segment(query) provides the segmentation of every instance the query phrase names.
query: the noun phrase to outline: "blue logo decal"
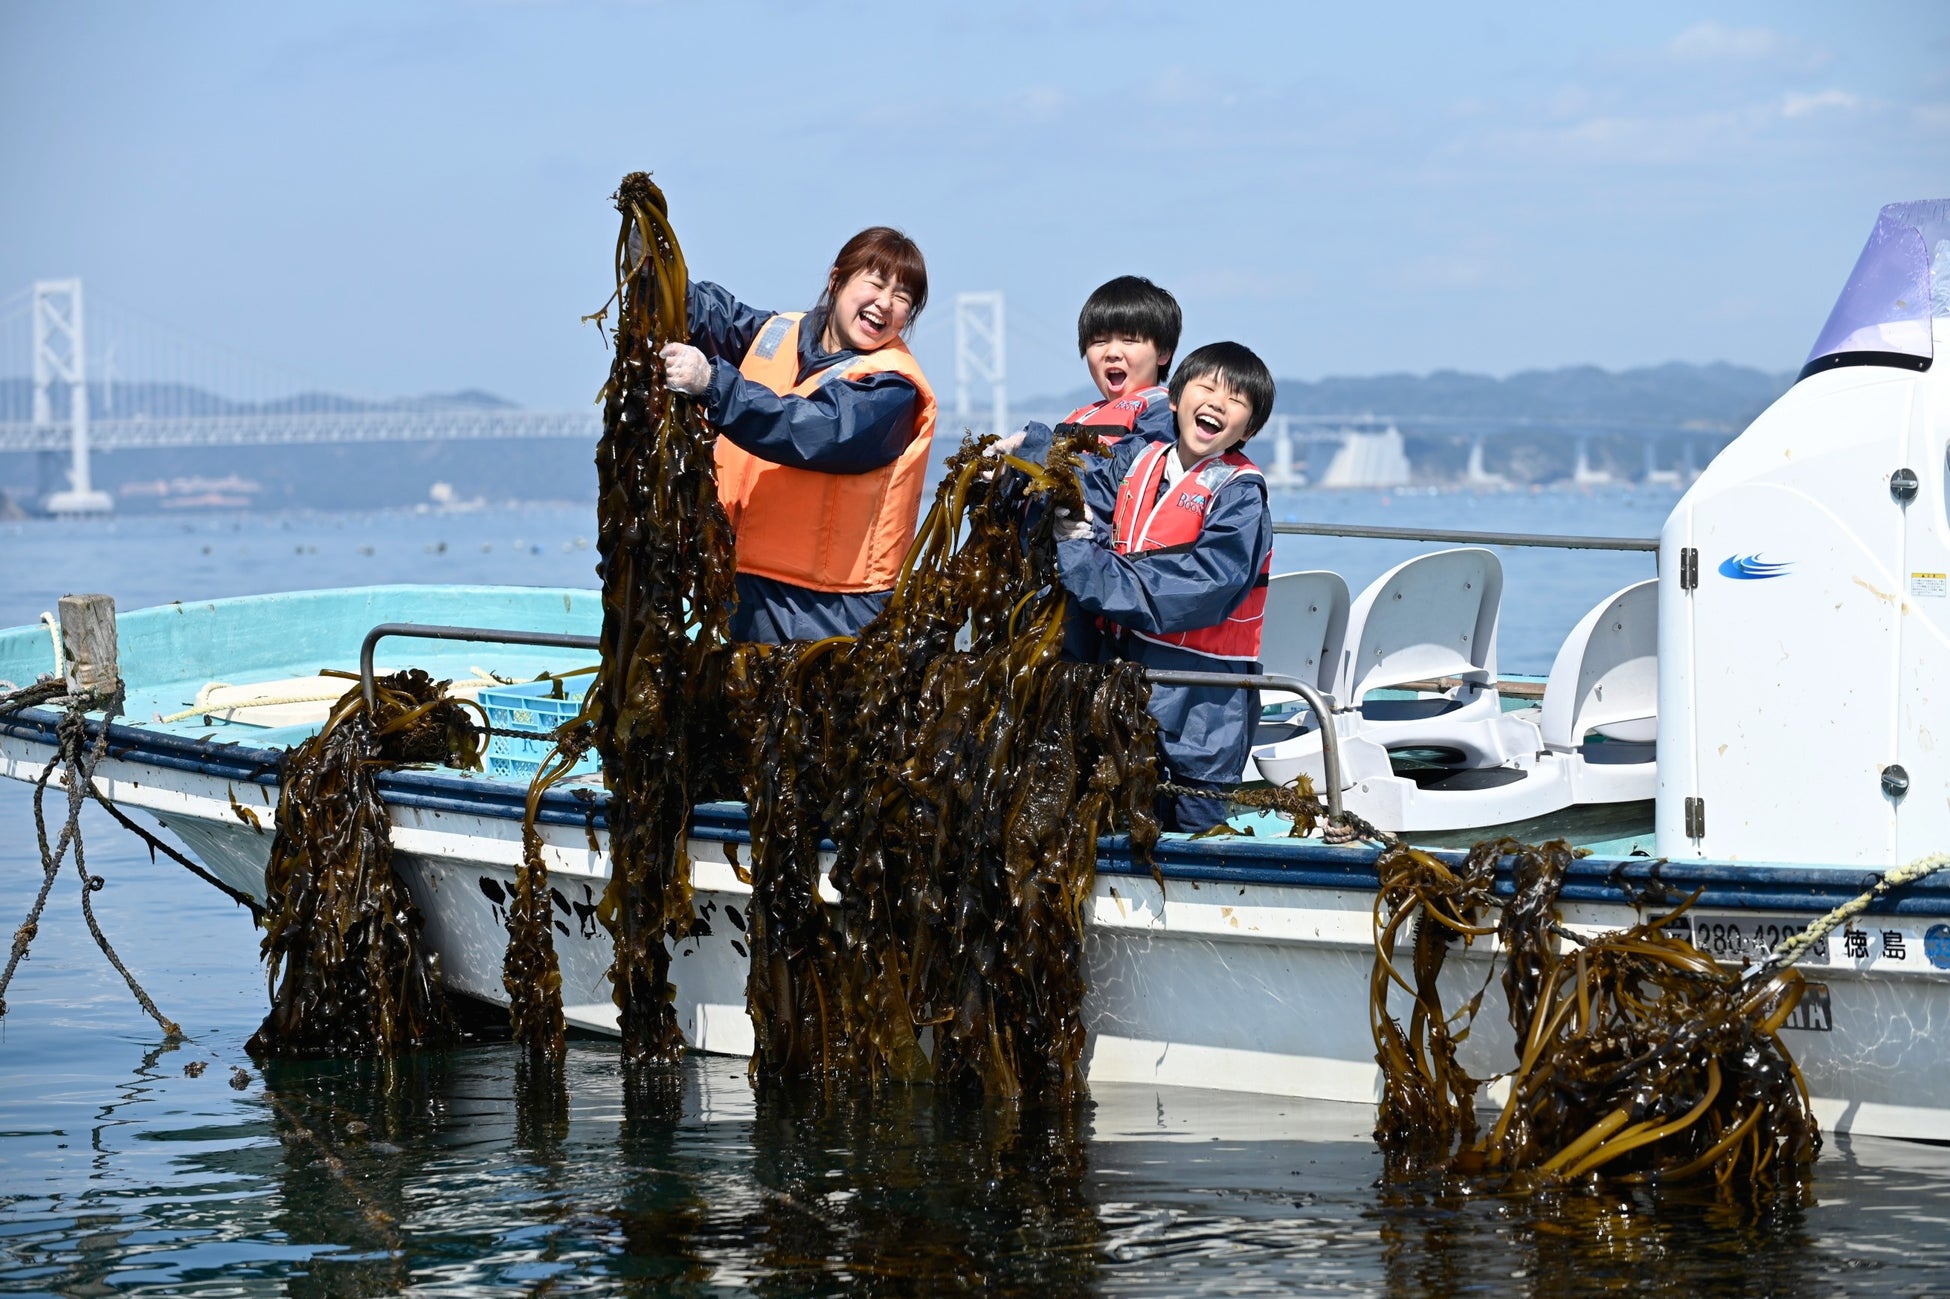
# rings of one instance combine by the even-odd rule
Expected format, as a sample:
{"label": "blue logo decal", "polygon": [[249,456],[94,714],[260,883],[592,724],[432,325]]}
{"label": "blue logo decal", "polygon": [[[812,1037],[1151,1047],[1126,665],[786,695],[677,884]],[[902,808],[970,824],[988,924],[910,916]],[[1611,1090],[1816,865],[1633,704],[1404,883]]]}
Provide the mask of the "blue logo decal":
{"label": "blue logo decal", "polygon": [[1730,556],[1721,563],[1718,570],[1722,576],[1738,580],[1761,580],[1789,575],[1795,561],[1772,562],[1764,561],[1756,554],[1743,557]]}
{"label": "blue logo decal", "polygon": [[1924,938],[1925,952],[1932,965],[1938,968],[1950,969],[1950,925],[1940,923],[1930,927]]}

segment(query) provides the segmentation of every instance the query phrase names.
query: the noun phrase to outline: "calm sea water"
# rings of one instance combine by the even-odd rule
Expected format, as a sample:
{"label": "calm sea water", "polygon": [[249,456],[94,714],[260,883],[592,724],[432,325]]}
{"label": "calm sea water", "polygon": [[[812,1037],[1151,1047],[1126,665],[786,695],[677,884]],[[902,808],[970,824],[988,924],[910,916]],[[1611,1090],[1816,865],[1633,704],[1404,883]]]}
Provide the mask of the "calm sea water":
{"label": "calm sea water", "polygon": [[[0,1022],[0,1291],[49,1294],[748,1293],[1371,1294],[1845,1294],[1950,1292],[1950,1151],[1898,1142],[1830,1140],[1810,1194],[1792,1201],[1728,1206],[1695,1194],[1499,1199],[1382,1186],[1369,1109],[1170,1089],[1103,1087],[1083,1111],[1018,1120],[921,1091],[843,1100],[752,1093],[737,1062],[700,1058],[627,1094],[613,1045],[573,1043],[566,1102],[531,1092],[509,1048],[490,1041],[414,1062],[390,1080],[352,1064],[260,1068],[242,1050],[266,1004],[249,918],[204,884],[146,854],[98,814],[85,823],[90,867],[109,879],[94,905],[123,958],[191,1040],[166,1048],[84,931],[72,872],[63,879]],[[414,580],[593,585],[590,511],[529,506],[462,515],[281,516],[0,525],[0,626],[29,622],[66,590],[109,590],[124,606],[295,588]],[[1292,495],[1279,503],[1291,518],[1654,536],[1673,496],[1622,491],[1491,495]],[[1649,556],[1508,552],[1503,657],[1509,670],[1545,671],[1559,639],[1592,602],[1651,571]],[[11,931],[40,881],[25,788],[0,785],[0,923]],[[1283,538],[1279,568],[1338,567],[1356,587],[1415,547]]]}

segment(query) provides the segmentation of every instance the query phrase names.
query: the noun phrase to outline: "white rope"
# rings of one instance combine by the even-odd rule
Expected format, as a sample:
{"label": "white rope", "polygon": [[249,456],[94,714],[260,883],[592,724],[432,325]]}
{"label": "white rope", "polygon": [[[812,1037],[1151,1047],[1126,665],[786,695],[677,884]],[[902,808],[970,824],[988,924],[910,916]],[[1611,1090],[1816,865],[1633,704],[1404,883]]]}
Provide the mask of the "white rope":
{"label": "white rope", "polygon": [[39,621],[49,629],[53,645],[54,675],[65,679],[65,662],[61,639],[59,622],[51,611],[42,611]]}
{"label": "white rope", "polygon": [[[169,724],[200,715],[236,713],[250,709],[304,703],[332,702],[346,694],[345,678],[320,677],[318,687],[273,695],[245,696],[232,700],[218,700],[213,697],[218,690],[244,689],[218,681],[209,682],[198,691],[191,707],[157,719],[159,724]],[[463,691],[473,691],[507,683],[475,666],[476,679],[453,682],[445,693],[448,697],[463,698]]]}

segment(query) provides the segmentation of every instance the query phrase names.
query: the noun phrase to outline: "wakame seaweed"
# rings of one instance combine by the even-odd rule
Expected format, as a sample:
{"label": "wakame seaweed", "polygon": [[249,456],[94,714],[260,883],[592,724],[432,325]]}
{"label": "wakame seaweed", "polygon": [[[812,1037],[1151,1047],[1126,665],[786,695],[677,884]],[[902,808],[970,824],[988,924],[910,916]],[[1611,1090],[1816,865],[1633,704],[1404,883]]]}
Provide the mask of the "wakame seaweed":
{"label": "wakame seaweed", "polygon": [[615,942],[611,974],[625,1057],[639,1063],[675,1063],[684,1049],[669,978],[670,943],[681,941],[694,927],[686,833],[697,792],[713,779],[712,764],[730,758],[720,735],[727,622],[734,602],[732,534],[716,491],[712,433],[695,401],[668,392],[658,354],[663,345],[687,340],[687,269],[660,190],[644,172],[625,176],[614,199],[623,218],[613,253],[618,312],[612,333],[613,362],[603,397],[603,435],[598,447],[598,541],[602,581],[601,664],[582,713],[601,758],[608,792],[611,877],[597,914]]}
{"label": "wakame seaweed", "polygon": [[375,679],[375,707],[370,710],[358,684],[337,701],[321,731],[292,749],[285,761],[269,865],[262,946],[271,986],[271,1009],[247,1048],[258,1056],[392,1055],[453,1040],[457,1033],[444,1002],[436,960],[422,942],[422,916],[393,866],[389,819],[376,782],[383,771],[409,762],[478,769],[479,738],[464,704],[442,697],[444,685],[416,668]]}
{"label": "wakame seaweed", "polygon": [[[985,442],[969,441],[953,459],[883,612],[858,635],[740,655],[734,690],[747,712],[754,896],[748,1000],[756,1033],[756,1076],[954,1081],[1000,1097],[1058,1100],[1082,1093],[1083,910],[1094,878],[1096,840],[1120,816],[1144,853],[1155,840],[1155,741],[1140,669],[1060,662],[1066,599],[1054,578],[1053,506],[1082,510],[1077,465],[1102,447],[1091,433],[1060,439],[1044,467],[1010,459],[1045,505],[1025,541],[1018,497],[995,489]],[[819,902],[821,836],[838,850],[830,872],[837,908]],[[921,1027],[933,1028],[933,1058],[922,1048]]]}
{"label": "wakame seaweed", "polygon": [[[1692,901],[1624,930],[1584,937],[1561,925],[1555,904],[1574,851],[1560,841],[1534,848],[1505,840],[1479,843],[1458,871],[1420,850],[1396,845],[1380,858],[1371,1016],[1384,1084],[1377,1133],[1391,1177],[1440,1173],[1521,1186],[1604,1178],[1627,1183],[1711,1178],[1728,1190],[1792,1186],[1803,1182],[1821,1144],[1804,1081],[1778,1034],[1806,987],[1790,967],[1745,973],[1723,968],[1689,942],[1664,932]],[[1517,1048],[1507,1100],[1488,1132],[1479,1133],[1473,1101],[1484,1080],[1467,1075],[1455,1056],[1480,1007],[1487,984],[1453,1015],[1445,1009],[1437,981],[1453,948],[1494,937],[1501,951],[1503,989]],[[1499,904],[1493,888],[1498,861],[1512,862],[1514,895]],[[1406,1028],[1388,1011],[1390,985],[1403,989],[1413,1002]],[[1411,977],[1395,966],[1395,951],[1405,928],[1412,933]]]}

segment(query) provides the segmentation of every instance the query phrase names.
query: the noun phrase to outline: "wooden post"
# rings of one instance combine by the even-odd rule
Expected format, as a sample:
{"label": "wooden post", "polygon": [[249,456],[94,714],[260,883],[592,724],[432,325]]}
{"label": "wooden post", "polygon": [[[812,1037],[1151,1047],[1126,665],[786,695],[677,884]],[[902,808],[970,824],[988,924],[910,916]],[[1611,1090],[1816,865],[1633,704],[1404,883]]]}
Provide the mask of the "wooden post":
{"label": "wooden post", "polygon": [[73,694],[92,692],[106,694],[114,692],[119,680],[117,631],[114,600],[109,594],[62,595],[58,603],[62,648],[65,661],[67,688]]}

